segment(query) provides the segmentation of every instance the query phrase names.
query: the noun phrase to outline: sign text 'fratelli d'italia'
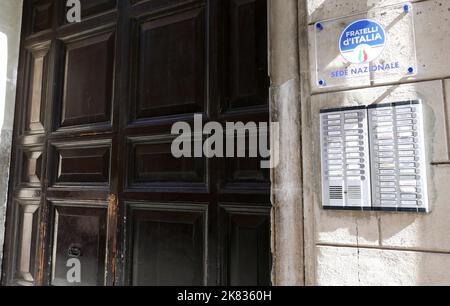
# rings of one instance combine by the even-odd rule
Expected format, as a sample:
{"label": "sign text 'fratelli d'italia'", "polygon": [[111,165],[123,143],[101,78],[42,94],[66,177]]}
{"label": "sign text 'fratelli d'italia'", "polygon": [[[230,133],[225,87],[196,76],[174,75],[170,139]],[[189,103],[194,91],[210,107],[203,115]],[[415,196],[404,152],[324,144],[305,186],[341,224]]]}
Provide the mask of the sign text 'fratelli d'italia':
{"label": "sign text 'fratelli d'italia'", "polygon": [[[386,41],[386,33],[384,27],[376,21],[367,19],[363,19],[352,23],[342,32],[339,43],[340,51],[341,55],[349,62],[353,64],[362,64],[369,63],[377,59],[384,52]],[[367,74],[371,72],[382,71],[387,71],[400,68],[398,62],[392,62],[394,63],[389,63],[373,65],[368,65],[341,70],[333,71],[330,73],[332,78],[354,75]]]}
{"label": "sign text 'fratelli d'italia'", "polygon": [[[332,86],[349,85],[349,79],[356,83],[358,78],[367,80],[378,79],[394,75],[403,76],[414,75],[416,67],[414,36],[411,9],[410,4],[400,7],[380,9],[379,13],[375,12],[369,19],[368,14],[361,14],[362,19],[357,16],[348,17],[325,22],[318,22],[315,27],[316,35],[316,41],[317,85],[323,87]],[[391,31],[397,27],[404,31]],[[404,36],[398,36],[400,32]],[[391,32],[396,33],[391,36]]]}

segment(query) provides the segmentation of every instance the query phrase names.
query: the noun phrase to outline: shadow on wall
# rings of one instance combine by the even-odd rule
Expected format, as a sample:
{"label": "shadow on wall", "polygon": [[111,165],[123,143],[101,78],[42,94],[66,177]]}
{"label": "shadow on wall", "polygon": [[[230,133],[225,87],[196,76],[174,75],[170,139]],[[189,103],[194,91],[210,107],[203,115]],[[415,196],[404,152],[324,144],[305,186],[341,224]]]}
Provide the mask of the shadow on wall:
{"label": "shadow on wall", "polygon": [[327,16],[324,19],[339,17],[344,17],[335,12],[343,11],[348,12],[346,15],[351,15],[353,14],[371,10],[377,6],[383,6],[383,3],[388,1],[379,0],[375,1],[374,0],[362,1],[356,1],[348,0],[350,1],[336,0],[308,0],[308,14],[312,21],[319,21],[323,16]]}

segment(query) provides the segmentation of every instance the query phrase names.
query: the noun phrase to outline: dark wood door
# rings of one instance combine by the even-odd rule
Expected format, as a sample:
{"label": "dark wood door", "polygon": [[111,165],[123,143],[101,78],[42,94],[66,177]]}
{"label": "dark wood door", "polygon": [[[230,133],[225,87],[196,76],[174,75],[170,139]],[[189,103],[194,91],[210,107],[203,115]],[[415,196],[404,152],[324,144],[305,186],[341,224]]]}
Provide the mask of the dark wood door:
{"label": "dark wood door", "polygon": [[[270,222],[269,171],[260,169],[259,159],[245,158],[174,158],[171,153],[171,126],[178,121],[193,122],[194,114],[202,114],[205,122],[268,122],[267,29],[267,4],[265,0],[81,0],[82,23],[66,23],[66,0],[25,0],[13,158],[7,226],[7,244],[3,280],[5,284],[43,285],[270,285]],[[81,283],[68,283],[68,260],[76,257],[81,263]]]}

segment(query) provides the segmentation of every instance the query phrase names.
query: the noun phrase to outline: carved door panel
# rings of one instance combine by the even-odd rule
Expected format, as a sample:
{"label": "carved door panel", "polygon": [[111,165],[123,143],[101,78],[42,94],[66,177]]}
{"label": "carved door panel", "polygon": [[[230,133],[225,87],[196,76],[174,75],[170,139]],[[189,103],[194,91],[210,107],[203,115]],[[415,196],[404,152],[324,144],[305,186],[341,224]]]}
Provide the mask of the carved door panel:
{"label": "carved door panel", "polygon": [[[180,121],[192,123],[195,114],[202,114],[205,121],[268,122],[267,31],[267,4],[265,0],[91,0],[81,1],[81,23],[68,24],[64,0],[25,0],[13,157],[3,282],[7,284],[40,285],[270,285],[270,224],[269,171],[260,169],[259,159],[245,158],[212,159],[200,158],[174,158],[171,152],[173,124]],[[71,276],[77,263],[80,267],[81,280]]]}

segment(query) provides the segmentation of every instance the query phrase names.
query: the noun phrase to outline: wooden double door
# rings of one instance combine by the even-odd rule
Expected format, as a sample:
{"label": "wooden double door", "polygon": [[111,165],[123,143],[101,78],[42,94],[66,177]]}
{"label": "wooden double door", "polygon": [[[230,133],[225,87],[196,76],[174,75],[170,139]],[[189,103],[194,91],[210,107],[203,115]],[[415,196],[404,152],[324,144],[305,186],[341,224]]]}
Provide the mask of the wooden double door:
{"label": "wooden double door", "polygon": [[[66,0],[24,0],[24,7],[13,155],[7,219],[7,238],[2,281],[9,285],[269,285],[271,265],[270,248],[270,171],[261,169],[259,160],[250,158],[174,158],[171,153],[171,127],[176,122],[193,122],[194,114],[202,114],[205,122],[268,122],[267,27],[267,2],[263,0],[81,0],[81,23],[68,24]],[[81,278],[79,282],[67,278],[72,258],[80,262]]]}

